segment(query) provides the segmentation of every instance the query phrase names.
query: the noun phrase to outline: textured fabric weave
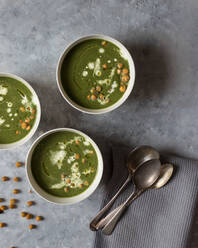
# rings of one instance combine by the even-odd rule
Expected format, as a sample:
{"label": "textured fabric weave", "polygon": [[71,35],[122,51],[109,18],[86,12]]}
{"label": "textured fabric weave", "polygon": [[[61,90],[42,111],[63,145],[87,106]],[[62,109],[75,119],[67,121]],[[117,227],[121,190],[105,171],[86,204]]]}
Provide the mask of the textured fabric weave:
{"label": "textured fabric weave", "polygon": [[[101,231],[96,232],[94,248],[189,248],[190,246],[189,242],[190,238],[192,225],[196,206],[196,201],[198,189],[198,161],[178,157],[170,155],[172,156],[161,156],[161,162],[168,162],[174,164],[174,174],[170,182],[164,187],[160,189],[150,190],[147,191],[135,201],[131,205],[119,222],[111,236],[104,236]],[[109,182],[105,191],[104,198],[101,208],[103,207],[116,192],[127,177],[126,160],[128,149],[119,149],[113,149],[113,171],[111,176],[109,172]],[[112,209],[122,203],[132,191],[132,184],[130,183],[126,190],[121,195],[114,205]]]}

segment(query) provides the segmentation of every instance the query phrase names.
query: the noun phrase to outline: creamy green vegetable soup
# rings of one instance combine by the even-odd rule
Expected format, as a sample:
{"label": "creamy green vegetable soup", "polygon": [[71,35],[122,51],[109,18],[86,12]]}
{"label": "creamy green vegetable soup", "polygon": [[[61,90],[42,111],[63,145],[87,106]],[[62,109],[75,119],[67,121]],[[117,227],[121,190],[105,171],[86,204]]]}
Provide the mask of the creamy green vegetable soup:
{"label": "creamy green vegetable soup", "polygon": [[95,150],[91,144],[87,139],[80,135],[76,133],[69,131],[62,131],[53,133],[45,137],[36,147],[33,153],[31,163],[31,167],[33,175],[39,186],[49,193],[56,196],[63,197],[69,197],[77,195],[83,192],[90,186],[94,179],[97,171],[98,159]]}
{"label": "creamy green vegetable soup", "polygon": [[36,106],[34,102],[34,98],[30,90],[21,82],[15,79],[8,77],[0,77],[0,144],[7,144],[15,142],[25,137],[29,133],[32,128],[34,124],[37,110]]}
{"label": "creamy green vegetable soup", "polygon": [[111,42],[99,39],[91,39],[82,42],[73,47],[66,56],[63,62],[61,70],[61,79],[64,90],[71,99],[79,105],[87,108],[96,109],[106,108],[115,103],[122,97],[127,88],[130,77],[129,74],[129,65],[127,60],[123,57],[119,48]]}

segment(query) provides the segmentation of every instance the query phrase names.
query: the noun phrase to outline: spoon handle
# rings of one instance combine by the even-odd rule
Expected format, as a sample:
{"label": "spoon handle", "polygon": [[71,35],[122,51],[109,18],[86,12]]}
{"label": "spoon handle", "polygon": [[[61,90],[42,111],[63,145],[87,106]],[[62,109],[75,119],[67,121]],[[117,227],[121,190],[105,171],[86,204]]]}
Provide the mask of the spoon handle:
{"label": "spoon handle", "polygon": [[[97,230],[102,229],[112,218],[118,211],[123,205],[125,203],[122,203],[122,204],[118,206],[118,207],[113,210],[107,215],[99,221],[96,225]],[[132,199],[132,195],[134,198],[136,194],[136,187],[134,184],[134,188],[133,191],[130,196]]]}
{"label": "spoon handle", "polygon": [[113,214],[112,212],[103,219],[103,223],[102,220],[100,223],[100,227],[104,224],[105,225],[102,231],[105,235],[111,235],[116,225],[120,219],[120,218],[125,211],[131,203],[141,195],[145,190],[142,189],[130,195],[128,199],[122,204],[114,210],[113,209]]}
{"label": "spoon handle", "polygon": [[131,180],[132,177],[131,174],[129,174],[126,180],[119,190],[118,191],[108,203],[95,217],[90,223],[90,229],[93,231],[97,231],[98,229],[97,224],[102,217],[111,207],[117,198],[126,186]]}
{"label": "spoon handle", "polygon": [[118,211],[123,205],[122,203],[121,205],[120,205],[109,213],[106,217],[102,218],[96,225],[97,230],[102,229],[112,218]]}

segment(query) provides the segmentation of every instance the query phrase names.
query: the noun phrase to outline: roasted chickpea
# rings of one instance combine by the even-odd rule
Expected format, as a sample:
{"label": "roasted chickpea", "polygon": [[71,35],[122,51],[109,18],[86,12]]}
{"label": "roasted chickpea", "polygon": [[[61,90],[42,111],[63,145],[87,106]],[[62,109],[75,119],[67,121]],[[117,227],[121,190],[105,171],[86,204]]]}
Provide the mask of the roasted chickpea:
{"label": "roasted chickpea", "polygon": [[21,180],[17,177],[15,177],[14,176],[13,181],[18,182]]}
{"label": "roasted chickpea", "polygon": [[69,188],[67,187],[65,187],[64,190],[66,193],[69,192]]}
{"label": "roasted chickpea", "polygon": [[80,154],[76,153],[78,154],[75,154],[75,159],[79,159],[80,158]]}
{"label": "roasted chickpea", "polygon": [[104,64],[102,65],[103,69],[107,69],[107,64]]}
{"label": "roasted chickpea", "polygon": [[128,82],[129,80],[129,76],[127,75],[123,75],[121,78],[122,81],[124,82]]}
{"label": "roasted chickpea", "polygon": [[9,203],[10,201],[10,204],[14,204],[18,201],[15,199],[10,199]]}
{"label": "roasted chickpea", "polygon": [[29,207],[33,205],[35,203],[32,201],[27,201],[27,206]]}
{"label": "roasted chickpea", "polygon": [[21,212],[21,217],[26,217],[27,215],[27,213],[25,212]]}
{"label": "roasted chickpea", "polygon": [[121,74],[121,69],[117,69],[117,73],[118,75]]}
{"label": "roasted chickpea", "polygon": [[129,72],[127,68],[123,68],[122,73],[123,74],[128,74],[128,72]]}
{"label": "roasted chickpea", "polygon": [[120,86],[119,90],[120,88],[120,92],[125,92],[126,88],[123,84],[122,86]]}
{"label": "roasted chickpea", "polygon": [[29,124],[26,128],[27,131],[31,129],[31,126]]}
{"label": "roasted chickpea", "polygon": [[25,110],[24,106],[21,106],[20,109],[21,112],[25,112]]}
{"label": "roasted chickpea", "polygon": [[93,86],[90,91],[93,95],[94,94],[96,90],[95,89]]}
{"label": "roasted chickpea", "polygon": [[66,176],[63,174],[61,174],[61,178],[64,179],[65,179]]}
{"label": "roasted chickpea", "polygon": [[102,94],[100,94],[99,97],[102,101],[104,99],[104,95]]}
{"label": "roasted chickpea", "polygon": [[91,95],[91,100],[94,100],[92,101],[96,100],[96,96],[95,95]]}
{"label": "roasted chickpea", "polygon": [[122,63],[118,63],[117,66],[120,70],[123,66],[123,64]]}
{"label": "roasted chickpea", "polygon": [[6,224],[2,222],[0,222],[0,228],[6,227],[5,226]]}
{"label": "roasted chickpea", "polygon": [[9,207],[10,209],[14,209],[16,206],[14,204],[10,204]]}
{"label": "roasted chickpea", "polygon": [[30,119],[28,117],[25,121],[25,123],[30,123]]}
{"label": "roasted chickpea", "polygon": [[87,180],[86,182],[85,180],[84,185],[88,186],[89,184]]}
{"label": "roasted chickpea", "polygon": [[26,215],[26,219],[32,219],[33,218],[32,214],[27,213]]}
{"label": "roasted chickpea", "polygon": [[25,122],[22,122],[21,124],[21,128],[24,129],[26,129],[27,125]]}
{"label": "roasted chickpea", "polygon": [[16,166],[17,168],[22,166],[22,163],[20,162],[16,162]]}
{"label": "roasted chickpea", "polygon": [[44,219],[43,218],[42,216],[36,216],[36,221],[40,221]]}
{"label": "roasted chickpea", "polygon": [[68,178],[66,181],[66,183],[70,184],[71,183],[71,179]]}
{"label": "roasted chickpea", "polygon": [[7,206],[3,205],[1,207],[0,205],[0,210],[5,211],[7,208]]}
{"label": "roasted chickpea", "polygon": [[13,192],[13,194],[17,194],[21,192],[20,191],[19,189],[14,189]]}
{"label": "roasted chickpea", "polygon": [[102,89],[101,86],[97,85],[96,88],[96,89],[99,93]]}
{"label": "roasted chickpea", "polygon": [[1,179],[3,180],[1,181],[8,181],[9,179],[9,177],[5,176],[4,175]]}
{"label": "roasted chickpea", "polygon": [[17,134],[17,135],[21,133],[17,130],[16,131],[15,133]]}
{"label": "roasted chickpea", "polygon": [[35,229],[36,227],[36,225],[32,224],[30,224],[29,227],[30,231],[31,229]]}
{"label": "roasted chickpea", "polygon": [[101,45],[102,44],[104,46],[108,45],[107,44],[107,41],[102,41]]}

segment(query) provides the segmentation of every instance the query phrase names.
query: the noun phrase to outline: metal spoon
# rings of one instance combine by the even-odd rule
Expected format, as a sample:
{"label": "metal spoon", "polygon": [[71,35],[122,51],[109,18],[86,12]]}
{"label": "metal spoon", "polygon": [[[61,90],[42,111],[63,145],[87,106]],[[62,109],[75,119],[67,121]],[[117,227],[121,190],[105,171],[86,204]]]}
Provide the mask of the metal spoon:
{"label": "metal spoon", "polygon": [[123,213],[134,200],[145,191],[151,187],[157,180],[160,175],[160,171],[161,165],[160,161],[157,159],[153,160],[151,160],[141,165],[135,172],[133,177],[134,187],[134,191],[128,198],[121,206],[109,221],[104,227],[102,230],[104,234],[109,235],[112,233],[121,216]]}
{"label": "metal spoon", "polygon": [[162,187],[167,184],[167,183],[170,179],[173,173],[173,165],[168,163],[164,164],[161,167],[160,175],[156,182],[151,186],[151,189],[158,189]]}
{"label": "metal spoon", "polygon": [[93,232],[94,231],[98,230],[97,224],[107,211],[111,208],[113,204],[120,194],[131,180],[133,175],[135,171],[141,164],[153,159],[159,159],[160,156],[158,152],[153,148],[149,146],[141,146],[134,149],[129,153],[127,161],[127,165],[129,173],[127,179],[118,191],[103,209],[100,210],[100,211],[91,222],[90,224],[90,228]]}
{"label": "metal spoon", "polygon": [[[173,165],[171,164],[164,164],[162,165],[161,166],[160,175],[156,182],[149,188],[152,189],[158,189],[162,187],[167,184],[167,183],[170,179],[172,175],[173,171]],[[122,204],[116,208],[112,211],[104,218],[97,224],[97,229],[100,229],[104,227],[116,213],[122,206],[124,204]]]}

